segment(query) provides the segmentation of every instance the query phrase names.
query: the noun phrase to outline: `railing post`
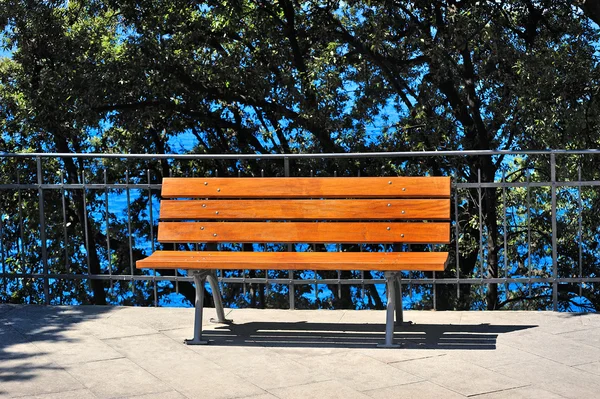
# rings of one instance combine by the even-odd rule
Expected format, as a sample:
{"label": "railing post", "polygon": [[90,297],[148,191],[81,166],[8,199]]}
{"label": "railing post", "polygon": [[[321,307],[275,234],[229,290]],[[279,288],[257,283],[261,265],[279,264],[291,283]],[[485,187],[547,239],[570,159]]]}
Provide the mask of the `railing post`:
{"label": "railing post", "polygon": [[[289,271],[288,276],[290,280],[289,285],[289,298],[290,310],[295,310],[295,293],[294,276],[293,271]],[[290,166],[289,157],[285,156],[284,159],[284,177],[290,177]],[[288,244],[287,250],[290,252],[292,251],[292,244]]]}
{"label": "railing post", "polygon": [[47,252],[46,231],[44,205],[44,194],[42,186],[42,164],[40,156],[36,156],[37,179],[39,206],[40,232],[41,249],[42,255],[43,276],[44,280],[43,284],[44,296],[44,304],[50,305],[49,290],[48,267]]}
{"label": "railing post", "polygon": [[557,210],[556,201],[556,165],[555,154],[553,151],[550,155],[551,179],[551,203],[552,225],[552,267],[553,287],[552,292],[553,310],[558,312],[558,276],[557,253],[557,219],[556,208]]}
{"label": "railing post", "polygon": [[7,275],[5,263],[4,250],[4,234],[3,215],[1,211],[0,214],[0,260],[2,268],[2,283],[3,291],[8,294],[7,283]]}

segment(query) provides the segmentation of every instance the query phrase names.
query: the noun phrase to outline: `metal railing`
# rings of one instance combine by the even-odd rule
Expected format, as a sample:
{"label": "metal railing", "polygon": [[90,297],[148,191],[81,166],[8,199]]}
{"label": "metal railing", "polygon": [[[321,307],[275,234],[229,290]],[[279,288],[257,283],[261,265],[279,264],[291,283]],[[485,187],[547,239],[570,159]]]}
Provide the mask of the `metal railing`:
{"label": "metal railing", "polygon": [[[181,283],[193,281],[182,271],[167,274],[154,271],[143,273],[135,269],[135,261],[158,248],[155,236],[162,176],[251,176],[448,175],[453,177],[452,206],[452,243],[444,248],[451,253],[452,264],[445,273],[405,272],[402,281],[405,294],[417,296],[411,306],[437,308],[442,301],[443,307],[484,308],[491,300],[501,307],[548,308],[556,310],[596,310],[594,297],[600,278],[600,250],[592,242],[597,242],[600,216],[594,213],[600,180],[598,169],[585,166],[600,164],[600,150],[540,150],[536,151],[444,151],[316,154],[74,154],[40,153],[0,154],[0,166],[3,172],[0,183],[0,300],[51,303],[91,303],[103,290],[109,303],[160,304],[168,295],[180,293]],[[381,273],[368,276],[363,273],[329,275],[265,272],[261,275],[244,272],[228,273],[221,271],[218,280],[226,287],[237,287],[238,292],[230,295],[230,305],[241,306],[250,286],[268,296],[274,292],[288,297],[286,305],[294,309],[300,298],[323,307],[328,297],[340,299],[343,286],[353,287],[353,298],[369,298],[359,306],[372,307],[374,291],[368,288],[386,283]],[[347,250],[389,250],[388,246],[370,248],[355,246]],[[245,247],[231,247],[227,250],[241,250]],[[345,249],[339,244],[334,250]]]}

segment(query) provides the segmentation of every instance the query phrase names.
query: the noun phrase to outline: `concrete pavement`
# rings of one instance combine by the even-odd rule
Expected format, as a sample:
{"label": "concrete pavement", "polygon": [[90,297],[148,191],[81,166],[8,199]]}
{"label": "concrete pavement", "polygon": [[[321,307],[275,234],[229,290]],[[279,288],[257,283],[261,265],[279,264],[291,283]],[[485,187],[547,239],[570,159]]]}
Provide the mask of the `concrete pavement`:
{"label": "concrete pavement", "polygon": [[457,398],[474,397],[484,399],[519,398],[600,398],[600,315],[541,312],[451,312],[407,311],[404,318],[415,323],[396,332],[396,341],[404,346],[399,349],[380,349],[375,346],[384,340],[384,311],[353,311],[228,310],[228,318],[235,320],[233,326],[208,323],[214,309],[205,310],[205,336],[214,342],[208,346],[184,346],[181,341],[192,336],[193,309],[179,308],[77,307],[56,307],[0,305],[0,397],[49,398],[223,398],[283,399],[294,398]]}

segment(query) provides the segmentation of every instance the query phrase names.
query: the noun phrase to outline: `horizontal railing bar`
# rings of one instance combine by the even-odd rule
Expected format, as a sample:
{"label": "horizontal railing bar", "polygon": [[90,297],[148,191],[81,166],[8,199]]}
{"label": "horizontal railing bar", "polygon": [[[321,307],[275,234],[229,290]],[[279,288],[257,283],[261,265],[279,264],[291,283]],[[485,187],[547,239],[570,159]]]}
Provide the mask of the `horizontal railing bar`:
{"label": "horizontal railing bar", "polygon": [[130,184],[120,184],[116,183],[112,184],[92,183],[87,184],[40,184],[42,185],[34,184],[0,184],[0,190],[15,189],[36,189],[41,188],[45,190],[60,189],[76,189],[95,190],[93,189],[102,190],[107,189],[124,190],[128,188],[131,189],[142,189],[146,190],[149,188],[157,190],[161,190],[161,184],[150,184],[150,185],[142,183]]}
{"label": "horizontal railing bar", "polygon": [[[456,188],[491,188],[514,187],[551,187],[553,184],[552,182],[482,182],[480,183],[453,183],[452,186]],[[564,186],[566,187],[591,186],[600,186],[600,181],[558,181],[554,183],[556,187]]]}
{"label": "horizontal railing bar", "polygon": [[[556,278],[546,277],[530,278],[524,277],[522,278],[490,278],[486,279],[476,278],[438,278],[434,279],[420,278],[402,278],[402,284],[409,284],[428,285],[435,284],[473,284],[506,283],[528,284],[545,283],[577,283],[600,282],[600,277],[588,277]],[[48,274],[47,279],[87,280],[142,281],[174,281],[176,276],[126,275],[102,275],[92,274],[88,275],[76,274]],[[350,285],[373,284],[383,284],[387,281],[383,279],[303,279],[278,278],[268,278],[268,284],[292,284],[296,285],[315,284],[343,284]],[[267,278],[231,277],[219,277],[219,281],[224,283],[255,284],[267,284]],[[45,279],[47,275],[35,273],[0,273],[0,277],[4,278],[17,279],[29,278],[38,279]],[[193,277],[177,276],[178,281],[193,281]]]}
{"label": "horizontal railing bar", "polygon": [[600,155],[600,149],[571,150],[559,149],[552,150],[474,150],[424,151],[398,152],[375,152],[353,153],[328,153],[312,154],[306,153],[270,154],[131,154],[97,153],[0,153],[0,157],[15,158],[33,158],[37,157],[46,158],[106,158],[129,159],[225,159],[307,159],[364,158],[386,158],[409,157],[440,156],[455,156],[462,157],[466,156],[523,155],[546,155],[553,154],[576,155]]}

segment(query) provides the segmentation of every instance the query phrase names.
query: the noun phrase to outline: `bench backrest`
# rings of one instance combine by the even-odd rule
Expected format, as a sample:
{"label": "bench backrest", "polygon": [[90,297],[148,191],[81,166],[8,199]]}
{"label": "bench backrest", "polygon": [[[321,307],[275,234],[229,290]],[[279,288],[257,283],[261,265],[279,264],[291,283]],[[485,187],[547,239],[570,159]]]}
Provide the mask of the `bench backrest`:
{"label": "bench backrest", "polygon": [[450,177],[363,177],[307,178],[295,177],[291,178],[167,178],[163,179],[158,240],[164,243],[217,243],[222,242],[271,243],[394,243],[421,244],[448,243],[450,238]]}

